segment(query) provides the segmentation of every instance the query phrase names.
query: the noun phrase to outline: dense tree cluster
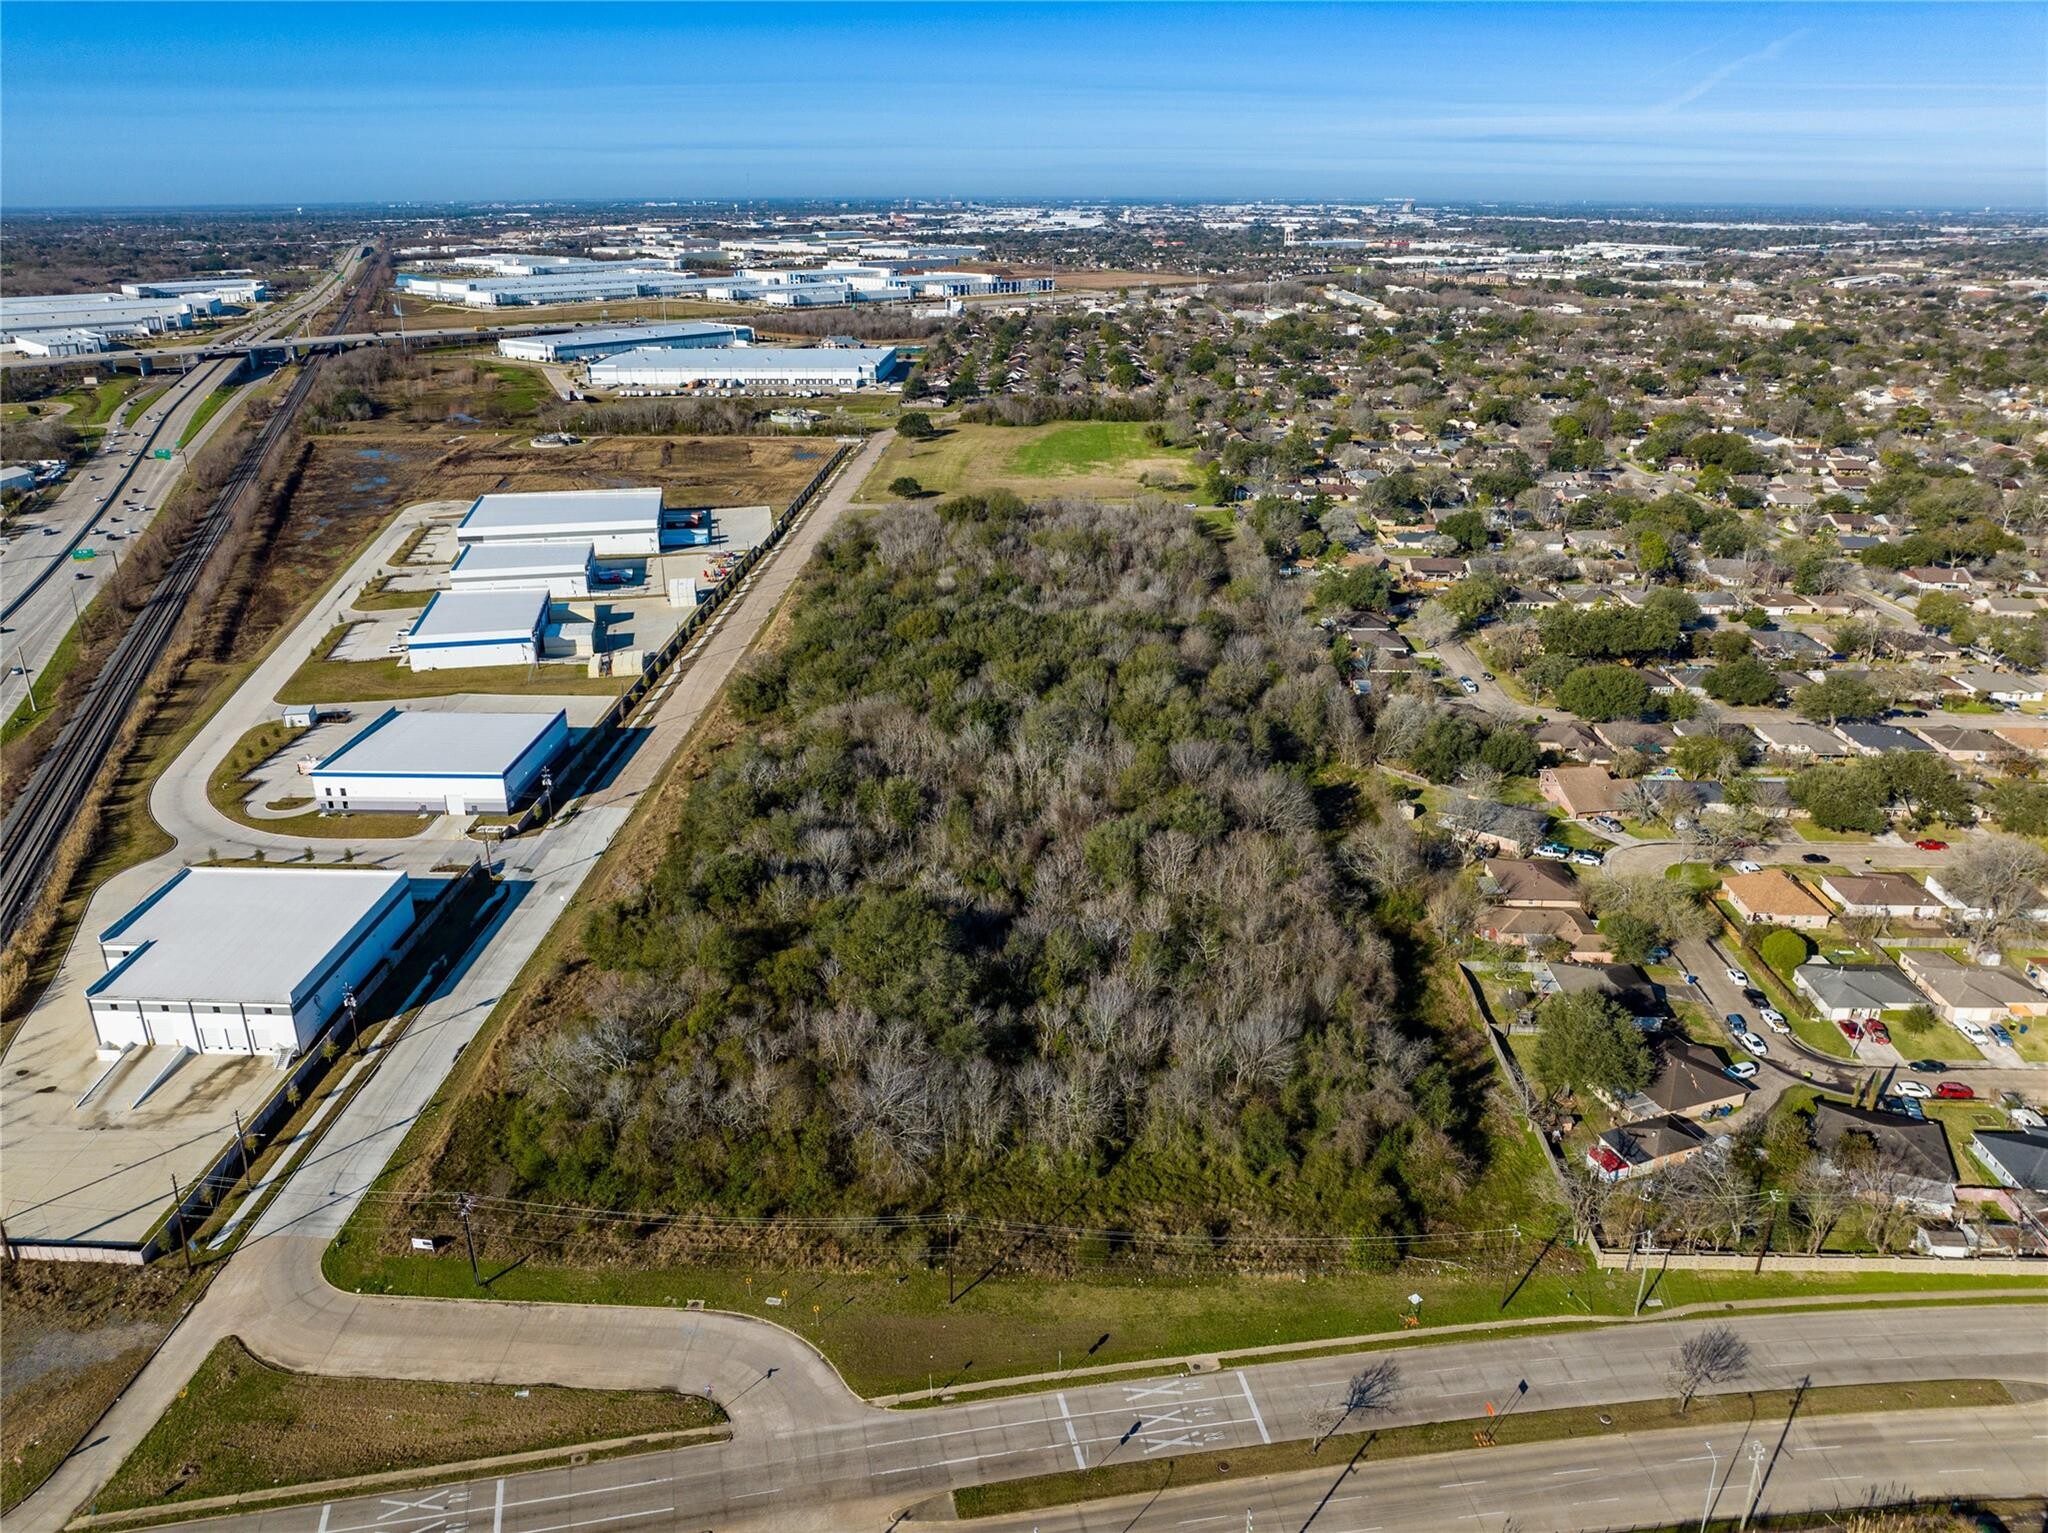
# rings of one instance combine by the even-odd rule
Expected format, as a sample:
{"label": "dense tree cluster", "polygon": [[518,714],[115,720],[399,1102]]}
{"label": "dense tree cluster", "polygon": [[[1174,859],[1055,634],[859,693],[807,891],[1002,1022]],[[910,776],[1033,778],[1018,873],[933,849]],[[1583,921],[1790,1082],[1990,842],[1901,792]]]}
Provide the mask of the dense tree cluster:
{"label": "dense tree cluster", "polygon": [[1289,1224],[1331,1230],[1411,1231],[1450,1213],[1479,1169],[1477,1066],[1418,1021],[1412,954],[1369,914],[1373,893],[1413,898],[1414,866],[1396,867],[1403,834],[1342,786],[1368,746],[1364,723],[1294,595],[1244,540],[1220,547],[1175,507],[1038,506],[1000,495],[892,508],[842,529],[821,548],[786,644],[737,680],[733,702],[755,727],[692,789],[668,855],[644,889],[593,914],[584,947],[601,976],[584,1007],[513,1041],[486,1137],[522,1192],[565,1201],[757,1214],[956,1208],[1100,1221]]}

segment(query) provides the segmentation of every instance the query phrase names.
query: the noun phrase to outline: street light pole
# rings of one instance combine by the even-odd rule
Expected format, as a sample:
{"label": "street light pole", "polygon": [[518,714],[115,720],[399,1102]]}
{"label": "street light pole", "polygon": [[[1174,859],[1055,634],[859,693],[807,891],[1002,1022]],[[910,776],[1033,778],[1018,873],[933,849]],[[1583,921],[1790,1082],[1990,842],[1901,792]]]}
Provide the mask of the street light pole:
{"label": "street light pole", "polygon": [[1738,1533],[1747,1528],[1747,1524],[1754,1513],[1760,1496],[1762,1470],[1765,1454],[1763,1443],[1759,1440],[1751,1443],[1751,1462],[1752,1468],[1750,1490],[1738,1528]]}
{"label": "street light pole", "polygon": [[1701,1533],[1705,1533],[1711,1512],[1718,1473],[1718,1458],[1710,1443],[1705,1443],[1710,1462],[1710,1471],[1707,1483],[1702,1515],[1699,1526]]}
{"label": "street light pole", "polygon": [[462,1223],[468,1257],[472,1272],[473,1284],[478,1287],[482,1287],[470,1219],[474,1201],[473,1195],[464,1192],[457,1197],[456,1210]]}

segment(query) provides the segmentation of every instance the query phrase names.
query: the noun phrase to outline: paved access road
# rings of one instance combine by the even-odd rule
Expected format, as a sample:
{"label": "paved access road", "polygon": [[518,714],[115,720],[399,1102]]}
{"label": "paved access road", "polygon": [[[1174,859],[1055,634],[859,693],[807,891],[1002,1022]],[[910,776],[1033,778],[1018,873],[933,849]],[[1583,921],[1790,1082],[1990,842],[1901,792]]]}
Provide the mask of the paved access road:
{"label": "paved access road", "polygon": [[1585,1529],[1691,1525],[1707,1510],[1718,1519],[1740,1518],[1753,1502],[1759,1515],[1851,1507],[1870,1501],[1968,1492],[1988,1496],[2031,1496],[2048,1489],[2048,1410],[2038,1404],[1994,1410],[1923,1411],[1804,1419],[1784,1431],[1782,1419],[1747,1427],[1680,1428],[1638,1435],[1372,1462],[1232,1484],[1197,1486],[978,1521],[971,1526],[997,1533],[1141,1533],[1145,1530],[1314,1530],[1318,1533],[1394,1533],[1399,1530],[1470,1529],[1475,1533],[1578,1533]]}
{"label": "paved access road", "polygon": [[[333,1533],[379,1526],[397,1533],[479,1533],[487,1515],[494,1533],[555,1533],[573,1526],[880,1529],[897,1513],[960,1486],[1098,1465],[1113,1458],[1151,1458],[1309,1437],[1328,1429],[1357,1358],[1340,1356],[1109,1382],[903,1413],[874,1410],[846,1393],[799,1340],[779,1328],[741,1317],[669,1311],[356,1298],[324,1289],[308,1241],[306,1254],[278,1253],[259,1292],[243,1289],[244,1336],[258,1353],[333,1372],[381,1372],[487,1381],[643,1385],[657,1378],[720,1399],[735,1421],[732,1442],[214,1521],[236,1533]],[[2048,1385],[2048,1308],[2032,1304],[1739,1316],[1755,1360],[1742,1386],[1762,1388],[1983,1376]],[[1524,1411],[1669,1396],[1665,1376],[1681,1339],[1707,1321],[1660,1321],[1511,1339],[1449,1343],[1400,1353],[1404,1394],[1374,1421],[1389,1425],[1478,1416],[1528,1382]],[[316,1333],[339,1324],[332,1347],[310,1359]],[[1926,1444],[1928,1464],[1949,1460]]]}

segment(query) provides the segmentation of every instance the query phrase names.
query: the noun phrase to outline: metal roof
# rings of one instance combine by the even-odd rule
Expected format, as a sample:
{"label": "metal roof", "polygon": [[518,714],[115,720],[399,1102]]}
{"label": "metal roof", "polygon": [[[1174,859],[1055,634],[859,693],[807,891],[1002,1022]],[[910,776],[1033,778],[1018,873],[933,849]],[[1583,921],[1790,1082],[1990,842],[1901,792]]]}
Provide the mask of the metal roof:
{"label": "metal roof", "polygon": [[554,531],[588,530],[592,532],[658,530],[664,493],[660,487],[635,488],[486,494],[478,497],[457,527],[458,536],[538,534]]}
{"label": "metal roof", "polygon": [[566,713],[409,711],[392,707],[319,763],[311,775],[315,779],[351,776],[458,776],[501,777],[510,772],[559,721],[566,725]]}
{"label": "metal roof", "polygon": [[197,867],[184,869],[100,935],[101,944],[140,949],[88,989],[92,998],[113,1000],[224,1001],[234,997],[286,1003],[363,920],[410,884],[404,872],[380,869],[274,869]]}
{"label": "metal roof", "polygon": [[530,638],[547,620],[550,596],[542,588],[527,590],[487,591],[450,591],[437,593],[410,630],[409,644],[421,647]]}
{"label": "metal roof", "polygon": [[522,575],[572,574],[585,571],[594,559],[594,545],[587,541],[508,541],[465,544],[450,569],[451,578]]}

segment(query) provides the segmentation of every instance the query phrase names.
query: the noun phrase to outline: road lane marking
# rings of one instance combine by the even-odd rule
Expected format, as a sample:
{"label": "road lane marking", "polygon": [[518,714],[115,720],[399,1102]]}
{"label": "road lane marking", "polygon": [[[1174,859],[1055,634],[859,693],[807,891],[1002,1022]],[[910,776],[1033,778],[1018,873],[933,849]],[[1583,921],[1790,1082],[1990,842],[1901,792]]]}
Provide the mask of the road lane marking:
{"label": "road lane marking", "polygon": [[1245,1401],[1252,1412],[1252,1417],[1258,1429],[1262,1443],[1270,1444],[1272,1440],[1253,1394],[1246,1375],[1240,1370],[1237,1375]]}
{"label": "road lane marking", "polygon": [[748,1499],[774,1495],[782,1493],[779,1487],[736,1494],[732,1499]]}
{"label": "road lane marking", "polygon": [[1950,1437],[1942,1438],[1920,1439],[1908,1439],[1908,1445],[1933,1445],[1954,1443],[1957,1439]]}
{"label": "road lane marking", "polygon": [[1590,1466],[1583,1468],[1566,1469],[1552,1472],[1552,1477],[1557,1477],[1595,1473],[1599,1472],[1599,1466]]}
{"label": "road lane marking", "polygon": [[318,1533],[328,1533],[328,1526],[332,1507],[332,1503],[323,1503],[318,1524]]}
{"label": "road lane marking", "polygon": [[1485,1479],[1454,1482],[1447,1482],[1439,1485],[1438,1488],[1464,1488],[1487,1484]]}
{"label": "road lane marking", "polygon": [[1177,1399],[1183,1397],[1188,1386],[1185,1381],[1175,1381],[1151,1386],[1123,1386],[1126,1404],[1134,1404],[1158,1396],[1169,1396]]}
{"label": "road lane marking", "polygon": [[672,1517],[674,1513],[672,1508],[652,1508],[646,1510],[616,1514],[578,1521],[574,1520],[558,1524],[527,1530],[527,1533],[563,1533],[568,1530],[642,1518],[657,1517]]}
{"label": "road lane marking", "polygon": [[1066,1435],[1071,1446],[1077,1469],[1085,1470],[1087,1465],[1064,1393],[1058,1392],[1056,1398],[1063,1420]]}
{"label": "road lane marking", "polygon": [[502,1524],[505,1501],[505,1479],[501,1477],[496,1480],[492,1533],[502,1533]]}

